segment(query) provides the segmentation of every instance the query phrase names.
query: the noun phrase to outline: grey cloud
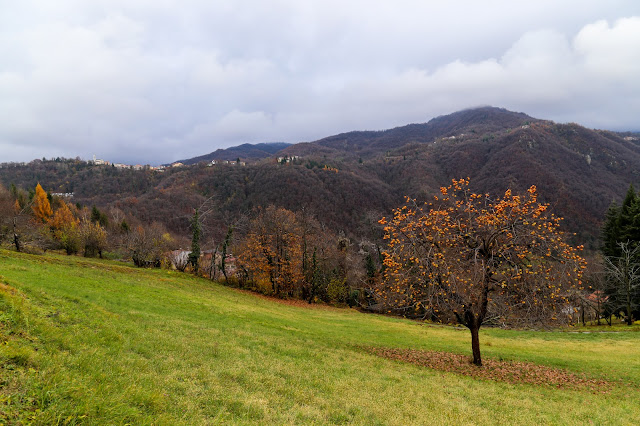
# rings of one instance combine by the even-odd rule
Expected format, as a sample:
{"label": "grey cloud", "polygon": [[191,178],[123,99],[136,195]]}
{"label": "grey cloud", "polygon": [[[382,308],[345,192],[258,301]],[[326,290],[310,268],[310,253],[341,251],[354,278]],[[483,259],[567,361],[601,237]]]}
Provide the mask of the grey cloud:
{"label": "grey cloud", "polygon": [[89,157],[93,154],[116,161],[162,163],[245,142],[311,140],[342,131],[357,129],[379,129],[419,121],[471,106],[491,104],[526,112],[535,116],[615,129],[638,129],[637,116],[640,99],[640,7],[633,1],[536,2],[524,10],[507,1],[397,2],[201,1],[111,1],[1,2],[0,43],[0,149],[0,162],[48,156]]}

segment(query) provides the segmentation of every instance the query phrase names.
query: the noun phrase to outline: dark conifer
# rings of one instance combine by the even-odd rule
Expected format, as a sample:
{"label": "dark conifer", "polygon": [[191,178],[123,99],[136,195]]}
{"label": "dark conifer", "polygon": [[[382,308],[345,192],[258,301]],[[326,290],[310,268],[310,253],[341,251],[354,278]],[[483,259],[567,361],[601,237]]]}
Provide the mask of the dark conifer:
{"label": "dark conifer", "polygon": [[198,209],[196,209],[194,215],[191,220],[192,236],[191,252],[189,255],[189,263],[193,266],[193,270],[197,273],[198,269],[198,264],[200,256],[200,247],[199,243],[201,235],[202,226],[200,222],[199,213]]}
{"label": "dark conifer", "polygon": [[606,213],[605,222],[602,233],[603,243],[602,251],[605,256],[610,257],[616,257],[620,256],[620,248],[618,244],[621,236],[620,223],[620,213],[621,209],[614,200],[610,206]]}
{"label": "dark conifer", "polygon": [[632,184],[631,184],[628,189],[626,196],[620,209],[618,222],[619,232],[618,241],[624,243],[629,242],[632,248],[636,246],[640,240],[640,207],[638,197]]}

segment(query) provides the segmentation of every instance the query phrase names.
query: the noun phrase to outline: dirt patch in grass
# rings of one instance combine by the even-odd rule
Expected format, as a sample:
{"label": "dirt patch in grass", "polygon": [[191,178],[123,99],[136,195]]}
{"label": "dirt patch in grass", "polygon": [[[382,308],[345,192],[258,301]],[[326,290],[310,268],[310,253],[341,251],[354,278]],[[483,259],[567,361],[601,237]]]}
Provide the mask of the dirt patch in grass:
{"label": "dirt patch in grass", "polygon": [[460,374],[479,379],[499,381],[515,384],[527,384],[547,386],[564,389],[585,390],[596,393],[607,393],[613,388],[614,383],[604,380],[590,378],[582,374],[576,374],[565,370],[527,362],[513,361],[501,361],[490,359],[483,359],[483,367],[474,366],[469,357],[453,353],[393,348],[365,348],[368,352],[384,358],[406,362],[437,370]]}

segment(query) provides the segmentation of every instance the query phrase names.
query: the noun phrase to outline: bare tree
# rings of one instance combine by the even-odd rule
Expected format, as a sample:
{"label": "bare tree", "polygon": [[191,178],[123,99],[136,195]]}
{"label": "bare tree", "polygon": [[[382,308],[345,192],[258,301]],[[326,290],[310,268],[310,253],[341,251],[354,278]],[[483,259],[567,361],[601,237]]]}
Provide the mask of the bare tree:
{"label": "bare tree", "polygon": [[605,257],[605,267],[608,280],[613,284],[614,290],[610,296],[610,301],[613,305],[614,310],[618,311],[623,311],[627,314],[625,320],[628,326],[633,323],[633,312],[637,307],[637,295],[640,294],[640,264],[637,259],[640,254],[640,245],[631,248],[629,242],[619,244],[621,256],[617,257]]}
{"label": "bare tree", "polygon": [[127,248],[135,265],[139,267],[159,267],[161,264],[162,256],[171,240],[170,236],[166,231],[162,224],[155,222],[146,228],[142,226],[138,226],[127,234]]}
{"label": "bare tree", "polygon": [[179,271],[184,272],[189,264],[189,251],[183,250],[172,250],[168,255],[168,259],[175,268]]}
{"label": "bare tree", "polygon": [[109,213],[111,220],[111,222],[116,226],[120,226],[122,222],[125,218],[125,216],[124,212],[120,209],[116,207],[112,207],[109,209]]}
{"label": "bare tree", "polygon": [[23,191],[12,186],[12,193],[0,186],[0,242],[9,237],[16,250],[20,252],[24,247],[25,240],[33,242],[39,240],[41,236],[38,233],[38,224],[31,220],[32,215],[32,202],[28,200]]}

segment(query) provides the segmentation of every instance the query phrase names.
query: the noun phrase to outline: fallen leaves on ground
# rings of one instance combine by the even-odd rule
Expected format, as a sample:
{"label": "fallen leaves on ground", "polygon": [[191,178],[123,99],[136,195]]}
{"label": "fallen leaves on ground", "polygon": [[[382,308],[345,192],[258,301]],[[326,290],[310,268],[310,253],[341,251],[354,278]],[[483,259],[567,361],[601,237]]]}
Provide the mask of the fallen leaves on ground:
{"label": "fallen leaves on ground", "polygon": [[605,393],[611,390],[614,384],[605,380],[589,378],[583,374],[576,374],[565,370],[527,362],[515,361],[501,361],[490,359],[484,359],[481,367],[475,366],[467,356],[452,353],[394,348],[366,348],[368,352],[384,358],[406,362],[438,370],[470,376],[477,379],[484,379],[505,382],[515,384],[528,384],[549,386],[563,389],[586,390],[597,393]]}
{"label": "fallen leaves on ground", "polygon": [[298,299],[285,299],[269,295],[264,294],[249,290],[236,288],[232,288],[237,292],[250,295],[261,299],[280,304],[284,305],[302,307],[306,308],[321,309],[336,309],[335,307],[322,303],[311,303],[311,304],[304,300]]}

